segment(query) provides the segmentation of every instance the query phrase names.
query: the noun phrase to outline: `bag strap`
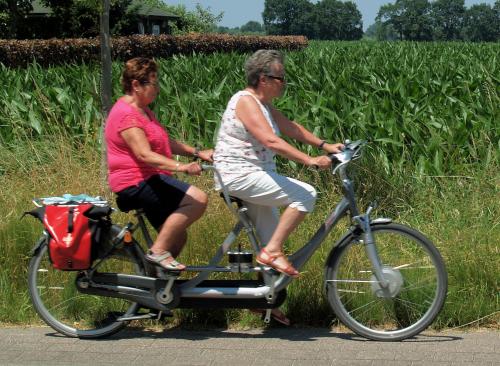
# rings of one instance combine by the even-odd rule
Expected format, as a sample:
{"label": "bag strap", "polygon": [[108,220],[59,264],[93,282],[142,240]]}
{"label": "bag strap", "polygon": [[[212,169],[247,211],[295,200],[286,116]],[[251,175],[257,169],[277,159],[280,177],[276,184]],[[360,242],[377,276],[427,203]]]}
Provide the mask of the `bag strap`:
{"label": "bag strap", "polygon": [[68,227],[67,232],[70,233],[73,231],[73,225],[74,227],[73,223],[74,211],[74,207],[69,207],[68,212]]}

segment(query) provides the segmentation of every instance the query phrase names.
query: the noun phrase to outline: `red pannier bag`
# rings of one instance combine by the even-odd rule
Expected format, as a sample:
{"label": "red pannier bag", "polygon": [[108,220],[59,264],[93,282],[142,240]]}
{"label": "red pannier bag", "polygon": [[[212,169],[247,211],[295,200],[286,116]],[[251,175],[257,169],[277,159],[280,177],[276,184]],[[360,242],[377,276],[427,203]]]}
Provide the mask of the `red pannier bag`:
{"label": "red pannier bag", "polygon": [[49,255],[54,268],[62,270],[85,270],[91,267],[92,234],[89,225],[89,218],[84,214],[95,205],[88,203],[74,205],[46,205],[43,220],[43,224],[50,235],[49,248]]}

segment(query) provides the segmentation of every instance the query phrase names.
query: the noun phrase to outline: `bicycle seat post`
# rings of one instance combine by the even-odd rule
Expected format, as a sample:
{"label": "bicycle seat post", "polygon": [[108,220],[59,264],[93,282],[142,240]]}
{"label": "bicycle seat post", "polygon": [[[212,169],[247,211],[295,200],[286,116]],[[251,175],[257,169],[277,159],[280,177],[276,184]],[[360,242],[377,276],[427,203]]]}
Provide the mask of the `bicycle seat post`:
{"label": "bicycle seat post", "polygon": [[153,245],[153,241],[150,235],[145,222],[144,217],[144,211],[141,209],[136,209],[134,213],[138,221],[138,224],[143,234],[148,248],[151,248]]}

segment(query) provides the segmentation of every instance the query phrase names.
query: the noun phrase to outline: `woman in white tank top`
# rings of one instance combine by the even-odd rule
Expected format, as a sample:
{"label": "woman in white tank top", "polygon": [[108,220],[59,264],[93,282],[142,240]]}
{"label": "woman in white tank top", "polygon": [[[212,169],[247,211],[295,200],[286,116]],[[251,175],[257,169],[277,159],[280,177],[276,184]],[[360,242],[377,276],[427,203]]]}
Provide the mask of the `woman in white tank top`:
{"label": "woman in white tank top", "polygon": [[[298,150],[281,138],[280,134],[307,144],[318,147],[329,153],[338,153],[343,148],[342,144],[329,144],[314,135],[299,124],[290,120],[272,106],[273,99],[282,96],[286,84],[282,53],[272,50],[259,50],[248,59],[245,65],[247,80],[247,87],[233,96],[226,107],[218,133],[214,156],[215,167],[219,170],[223,182],[229,190],[230,194],[245,201],[248,208],[248,213],[254,224],[261,243],[265,246],[257,256],[256,261],[292,277],[299,274],[282,252],[283,243],[303,219],[306,213],[313,210],[316,198],[316,190],[306,183],[277,174],[274,159],[275,154],[306,165],[326,169],[332,163],[327,156],[312,157]],[[286,207],[280,218],[277,207]],[[220,182],[216,180],[216,187],[220,189]]]}

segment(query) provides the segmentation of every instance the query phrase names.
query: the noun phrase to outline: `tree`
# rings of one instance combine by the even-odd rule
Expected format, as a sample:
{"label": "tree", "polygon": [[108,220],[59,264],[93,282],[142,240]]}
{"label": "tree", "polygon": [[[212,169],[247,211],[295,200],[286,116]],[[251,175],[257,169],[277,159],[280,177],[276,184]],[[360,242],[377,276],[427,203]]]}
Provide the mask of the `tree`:
{"label": "tree", "polygon": [[323,39],[352,40],[359,39],[363,36],[361,14],[354,3],[350,2],[344,2],[336,0],[323,0],[317,3],[315,12],[317,19],[317,33],[316,38]]}
{"label": "tree", "polygon": [[268,34],[289,35],[304,35],[310,38],[329,39],[342,39],[347,40],[360,39],[363,33],[362,28],[361,14],[354,3],[350,1],[346,2],[335,0],[322,0],[315,4],[307,0],[265,0],[265,9],[263,13],[264,25]]}
{"label": "tree", "polygon": [[304,35],[309,36],[314,35],[314,31],[311,20],[313,15],[314,5],[306,0],[266,0],[263,15],[262,13],[265,28],[268,34],[277,35]]}
{"label": "tree", "polygon": [[396,0],[395,4],[388,4],[381,7],[376,19],[384,25],[392,25],[399,35],[401,40],[403,39],[420,41],[432,39],[432,20],[430,12],[431,6],[428,0]]}
{"label": "tree", "polygon": [[250,21],[240,27],[241,32],[244,33],[256,33],[263,32],[263,28],[262,24],[256,21]]}
{"label": "tree", "polygon": [[204,8],[198,3],[194,11],[188,11],[184,5],[167,5],[161,0],[143,0],[144,3],[164,10],[172,13],[180,17],[179,20],[169,22],[169,26],[173,34],[198,33],[216,32],[218,30],[217,25],[223,17],[224,13],[222,11],[218,14],[213,14],[210,7]]}
{"label": "tree", "polygon": [[[100,0],[41,0],[45,5],[51,8],[52,12],[51,16],[53,26],[49,33],[44,37],[76,38],[74,37],[93,37],[100,34],[100,13],[101,5]],[[135,32],[137,28],[137,12],[139,8],[139,4],[133,4],[133,0],[110,0],[109,18],[110,24],[110,32],[114,35],[127,35]]]}
{"label": "tree", "polygon": [[24,17],[27,14],[33,9],[30,0],[0,0],[0,38],[4,38],[6,39],[13,38],[17,38],[18,30],[21,21]]}
{"label": "tree", "polygon": [[380,23],[383,28],[391,27],[399,35],[399,39],[403,41],[403,12],[404,10],[401,2],[397,2],[394,4],[389,4],[381,6],[377,15],[376,21]]}
{"label": "tree", "polygon": [[342,20],[344,36],[342,39],[353,40],[357,40],[362,38],[363,34],[363,28],[362,15],[354,2],[350,1],[344,3],[344,10]]}
{"label": "tree", "polygon": [[435,0],[431,6],[431,13],[432,15],[434,39],[439,40],[455,40],[461,38],[461,30],[463,26],[464,17],[466,9],[464,5],[464,0]]}
{"label": "tree", "polygon": [[377,21],[368,27],[364,34],[368,38],[374,39],[380,41],[393,41],[398,39],[398,33],[396,32],[391,24],[385,25],[380,22],[381,21]]}
{"label": "tree", "polygon": [[110,0],[101,0],[100,29],[101,57],[101,106],[103,118],[100,129],[101,153],[101,165],[100,174],[102,185],[103,187],[107,187],[107,153],[107,148],[104,136],[105,122],[111,109],[112,99],[112,66],[111,53],[110,30],[109,24],[110,12]]}
{"label": "tree", "polygon": [[[44,5],[51,8],[51,14],[49,18],[36,22],[23,22],[19,33],[25,38],[56,38],[94,37],[100,34],[99,18],[100,19],[101,0],[40,0]],[[195,11],[189,12],[182,6],[168,6],[160,0],[110,0],[109,18],[110,24],[110,34],[115,35],[128,35],[137,33],[138,29],[137,25],[139,21],[139,9],[150,6],[163,9],[180,17],[177,22],[170,22],[171,28],[175,34],[194,32],[212,32],[224,14],[215,15],[210,12],[210,8],[206,9],[198,5]],[[2,30],[2,10],[0,6],[0,33]],[[0,0],[1,5],[3,0]]]}
{"label": "tree", "polygon": [[495,13],[496,20],[495,21],[497,27],[496,28],[496,32],[497,38],[496,36],[497,41],[500,41],[500,0],[497,0],[494,5],[493,8],[493,9]]}
{"label": "tree", "polygon": [[[472,41],[495,41],[500,38],[498,21],[499,19],[498,12],[490,6],[486,4],[478,4],[470,7],[465,14],[465,25],[463,29],[463,35],[464,39]],[[496,9],[498,9],[498,3],[495,3]]]}

